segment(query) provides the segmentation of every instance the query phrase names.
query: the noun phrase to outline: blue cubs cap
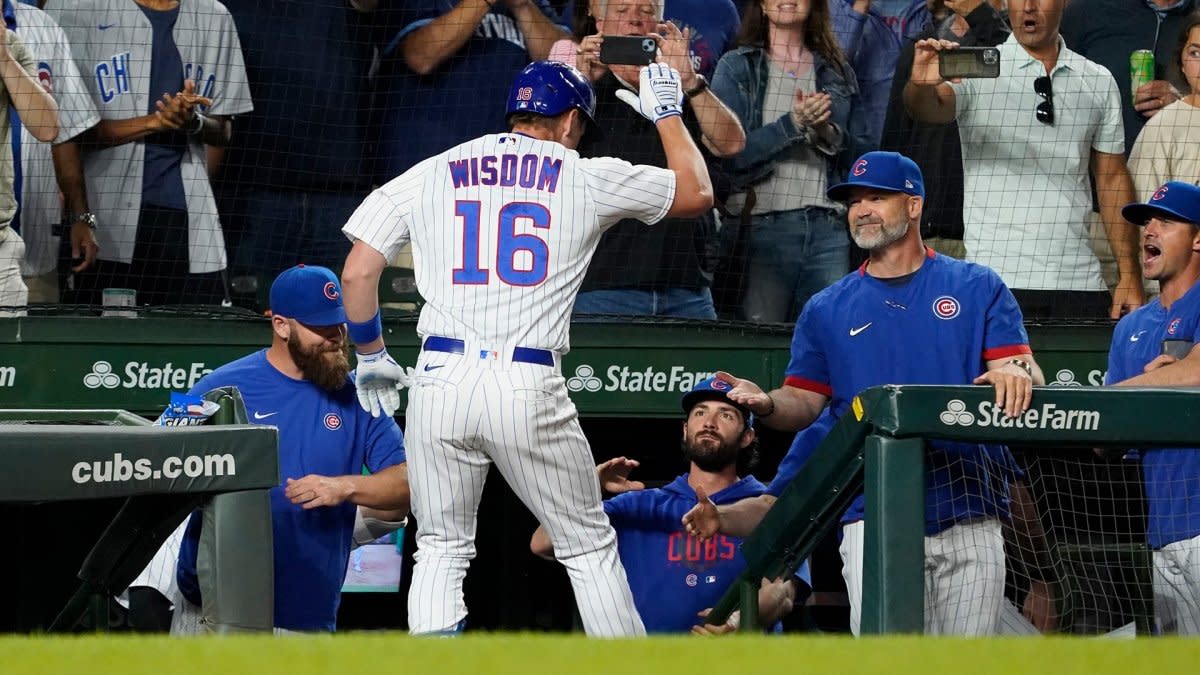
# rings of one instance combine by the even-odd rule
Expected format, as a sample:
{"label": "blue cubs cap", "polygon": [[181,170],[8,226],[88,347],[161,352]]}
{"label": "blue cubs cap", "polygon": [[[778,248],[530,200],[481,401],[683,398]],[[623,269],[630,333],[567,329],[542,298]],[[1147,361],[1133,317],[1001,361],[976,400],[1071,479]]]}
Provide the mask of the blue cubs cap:
{"label": "blue cubs cap", "polygon": [[1200,186],[1180,181],[1170,181],[1161,186],[1146,203],[1136,202],[1122,208],[1122,216],[1131,223],[1145,225],[1151,218],[1158,216],[1200,225]]}
{"label": "blue cubs cap", "polygon": [[283,271],[271,285],[269,301],[272,314],[292,319],[309,326],[320,327],[346,323],[347,319],[344,309],[340,284],[335,274],[328,268],[301,264]]}
{"label": "blue cubs cap", "polygon": [[506,107],[506,120],[515,113],[528,112],[552,118],[573,108],[579,109],[588,121],[594,124],[594,116],[596,105],[596,95],[589,81],[575,68],[567,64],[550,61],[536,61],[526,66],[515,78],[510,89]]}
{"label": "blue cubs cap", "polygon": [[920,169],[913,160],[897,152],[873,151],[861,156],[853,165],[845,182],[837,184],[827,189],[827,197],[836,201],[846,201],[851,189],[858,187],[871,188],[903,193],[924,198],[925,194],[923,176]]}
{"label": "blue cubs cap", "polygon": [[684,394],[681,400],[681,405],[684,412],[689,413],[696,404],[702,401],[715,400],[723,402],[733,406],[741,412],[746,421],[747,426],[752,426],[754,422],[754,415],[749,408],[728,398],[727,394],[733,388],[731,384],[713,377],[699,383],[690,391]]}

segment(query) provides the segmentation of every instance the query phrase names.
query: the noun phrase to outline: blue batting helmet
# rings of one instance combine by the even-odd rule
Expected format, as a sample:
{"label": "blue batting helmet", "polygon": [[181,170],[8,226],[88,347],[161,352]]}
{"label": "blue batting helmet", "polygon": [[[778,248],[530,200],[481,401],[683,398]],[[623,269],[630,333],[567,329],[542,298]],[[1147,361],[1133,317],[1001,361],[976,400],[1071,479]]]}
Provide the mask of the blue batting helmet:
{"label": "blue batting helmet", "polygon": [[549,61],[535,61],[524,68],[514,80],[507,100],[506,119],[516,113],[527,112],[549,117],[557,116],[573,108],[580,110],[588,121],[594,123],[596,96],[588,80],[575,68],[564,63]]}

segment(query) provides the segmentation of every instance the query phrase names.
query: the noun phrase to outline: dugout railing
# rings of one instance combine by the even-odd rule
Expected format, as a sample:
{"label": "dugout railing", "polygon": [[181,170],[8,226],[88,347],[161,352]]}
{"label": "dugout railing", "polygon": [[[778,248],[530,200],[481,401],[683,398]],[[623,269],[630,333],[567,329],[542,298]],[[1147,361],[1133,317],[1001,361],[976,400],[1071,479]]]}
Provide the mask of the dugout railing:
{"label": "dugout railing", "polygon": [[[757,592],[761,580],[792,575],[838,521],[840,515],[859,490],[865,491],[865,508],[862,634],[921,633],[924,623],[925,439],[932,439],[1060,447],[1119,448],[1200,446],[1200,389],[1073,388],[1037,387],[1027,414],[1007,422],[994,407],[994,388],[983,386],[888,385],[861,393],[741,548],[748,566],[707,617],[710,623],[723,623],[734,610],[742,611],[742,631],[757,628]],[[1125,546],[1113,550],[1085,545],[1059,546],[1056,555],[1081,557],[1114,554],[1137,562],[1147,577],[1149,552],[1144,546]],[[1146,597],[1135,610],[1139,631],[1146,631],[1154,608]]]}
{"label": "dugout railing", "polygon": [[221,387],[204,396],[221,407],[205,426],[162,427],[122,410],[0,410],[0,502],[19,503],[125,498],[125,502],[83,562],[78,574],[80,587],[47,630],[68,633],[82,624],[102,631],[107,625],[108,599],[124,590],[148,564],[166,538],[198,507],[203,511],[203,521],[198,564],[203,622],[212,633],[273,630],[273,548],[268,489],[278,485],[278,432],[274,427],[249,425],[239,391]]}

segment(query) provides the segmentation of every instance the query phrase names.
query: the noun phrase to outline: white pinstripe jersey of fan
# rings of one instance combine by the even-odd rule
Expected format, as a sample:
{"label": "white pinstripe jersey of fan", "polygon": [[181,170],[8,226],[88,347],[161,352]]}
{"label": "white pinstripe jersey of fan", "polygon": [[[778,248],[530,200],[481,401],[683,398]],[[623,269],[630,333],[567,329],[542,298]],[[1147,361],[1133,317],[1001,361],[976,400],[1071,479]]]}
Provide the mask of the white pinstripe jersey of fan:
{"label": "white pinstripe jersey of fan", "polygon": [[[516,494],[548,531],[558,560],[567,568],[586,633],[609,638],[645,634],[616,550],[616,534],[603,511],[592,455],[561,373],[561,355],[567,351],[571,306],[604,229],[629,216],[652,224],[662,218],[674,202],[675,178],[671,171],[608,158],[584,159],[560,144],[510,133],[482,136],[422,162],[368,196],[343,230],[351,238],[365,242],[390,260],[411,239],[416,284],[424,301],[417,333],[463,341],[461,353],[424,350],[418,360],[406,414],[406,439],[413,512],[418,522],[416,562],[408,603],[410,631],[418,635],[460,631],[467,614],[461,586],[475,551],[476,516],[489,466],[494,463]],[[512,357],[516,347],[554,352],[539,363]]]}

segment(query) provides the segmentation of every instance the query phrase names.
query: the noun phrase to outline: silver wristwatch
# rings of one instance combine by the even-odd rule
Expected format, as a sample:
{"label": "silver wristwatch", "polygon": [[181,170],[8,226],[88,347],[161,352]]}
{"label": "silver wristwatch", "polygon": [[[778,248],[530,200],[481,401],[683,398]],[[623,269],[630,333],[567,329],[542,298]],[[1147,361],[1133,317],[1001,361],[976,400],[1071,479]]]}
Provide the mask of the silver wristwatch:
{"label": "silver wristwatch", "polygon": [[90,229],[95,230],[97,226],[97,218],[94,213],[88,212],[73,214],[70,221],[72,224],[76,222],[81,222],[87,225]]}

